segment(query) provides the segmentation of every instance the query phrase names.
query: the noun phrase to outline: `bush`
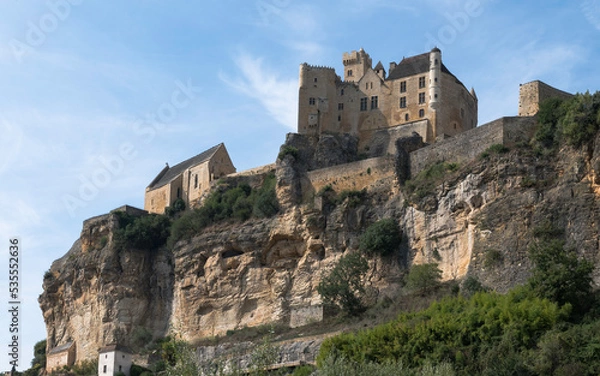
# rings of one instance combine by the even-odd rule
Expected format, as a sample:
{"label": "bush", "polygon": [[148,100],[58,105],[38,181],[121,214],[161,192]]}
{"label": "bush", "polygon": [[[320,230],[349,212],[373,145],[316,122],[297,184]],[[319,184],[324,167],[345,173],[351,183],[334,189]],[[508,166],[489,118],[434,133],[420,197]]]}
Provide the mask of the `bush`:
{"label": "bush", "polygon": [[283,160],[287,155],[291,155],[294,159],[297,159],[299,153],[298,149],[292,146],[287,145],[283,145],[278,155],[278,160]]}
{"label": "bush", "polygon": [[442,275],[442,271],[438,268],[438,264],[434,263],[427,264],[415,265],[412,266],[406,279],[406,286],[410,289],[425,294],[429,292],[440,285]]}
{"label": "bush", "polygon": [[362,280],[368,269],[368,263],[361,253],[356,252],[343,255],[333,269],[326,275],[322,279],[317,288],[317,290],[326,305],[339,307],[345,313],[352,316],[362,313],[366,308],[363,302],[365,290]]}
{"label": "bush", "polygon": [[151,374],[151,371],[148,369],[144,367],[134,364],[132,364],[130,370],[130,376],[142,376],[145,374],[143,373],[150,374]]}
{"label": "bush", "polygon": [[391,254],[399,247],[401,240],[401,233],[397,223],[394,219],[384,219],[374,223],[368,227],[364,234],[360,237],[359,244],[359,249],[363,252],[370,255],[376,254],[385,255]]}
{"label": "bush", "polygon": [[600,91],[594,94],[586,93],[576,95],[564,104],[564,114],[560,121],[560,125],[563,135],[568,143],[572,146],[579,147],[586,143],[593,141],[596,133],[600,127]]}
{"label": "bush", "polygon": [[252,214],[257,217],[271,217],[279,212],[279,204],[276,193],[276,176],[270,173],[265,179],[261,187],[258,191],[256,200],[254,204]]}
{"label": "bush", "polygon": [[361,204],[366,196],[366,189],[361,191],[355,190],[344,190],[340,192],[335,201],[336,204],[341,204],[348,198],[348,207],[354,208]]}
{"label": "bush", "polygon": [[502,262],[503,258],[503,256],[501,252],[497,250],[493,249],[489,249],[485,251],[485,257],[484,266],[487,268],[491,268],[497,265]]}
{"label": "bush", "polygon": [[540,103],[540,108],[537,116],[538,126],[534,136],[533,140],[545,148],[553,148],[558,145],[559,138],[558,129],[558,122],[564,115],[564,105],[563,107],[564,100],[556,98],[550,98]]}
{"label": "bush", "polygon": [[127,214],[123,212],[116,212],[119,221],[120,227],[115,233],[116,244],[121,247],[129,247],[137,249],[153,250],[158,248],[165,244],[170,234],[170,229],[171,223],[169,218],[165,216],[152,214],[138,217]]}
{"label": "bush", "polygon": [[574,307],[574,313],[583,313],[592,299],[592,273],[594,269],[593,263],[583,259],[579,259],[573,249],[568,250],[564,248],[564,241],[553,239],[540,241],[530,247],[528,251],[529,256],[534,264],[532,275],[528,282],[529,286],[536,295],[548,299],[561,305],[569,304]]}

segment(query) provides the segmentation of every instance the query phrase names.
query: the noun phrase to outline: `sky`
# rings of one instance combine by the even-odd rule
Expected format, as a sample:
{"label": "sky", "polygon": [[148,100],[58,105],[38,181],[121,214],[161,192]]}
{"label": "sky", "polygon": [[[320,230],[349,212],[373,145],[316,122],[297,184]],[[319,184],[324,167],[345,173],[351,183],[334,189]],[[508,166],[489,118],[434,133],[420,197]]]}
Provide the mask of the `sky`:
{"label": "sky", "polygon": [[130,1],[60,0],[37,1],[3,0],[0,9],[0,238],[3,250],[0,259],[0,340],[0,371],[10,369],[8,354],[11,318],[8,293],[9,239],[20,238],[20,369],[29,368],[34,343],[45,338],[45,328],[38,302],[43,276],[53,261],[66,253],[80,233],[84,219],[105,213],[124,204],[143,208],[144,189],[168,161],[171,166],[224,141],[238,171],[274,162],[287,133],[295,131],[299,66],[302,62],[333,67],[342,74],[342,53],[363,48],[387,68],[389,63],[439,47],[445,64],[469,89],[473,86],[479,99],[479,124],[517,113],[519,84],[538,79],[571,93],[600,90],[600,0],[518,0],[342,0],[316,1],[312,0]]}

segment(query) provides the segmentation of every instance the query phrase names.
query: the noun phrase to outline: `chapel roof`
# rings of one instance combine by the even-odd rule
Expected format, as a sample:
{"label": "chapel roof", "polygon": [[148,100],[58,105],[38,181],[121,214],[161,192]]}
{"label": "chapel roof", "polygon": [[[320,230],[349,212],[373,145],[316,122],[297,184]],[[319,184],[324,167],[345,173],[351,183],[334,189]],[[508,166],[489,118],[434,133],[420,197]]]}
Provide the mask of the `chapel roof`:
{"label": "chapel roof", "polygon": [[55,347],[48,352],[48,354],[55,354],[63,352],[69,350],[73,344],[72,340],[71,342],[68,342],[60,346]]}
{"label": "chapel roof", "polygon": [[148,186],[149,189],[155,189],[164,186],[176,178],[187,169],[207,161],[216,153],[219,148],[224,147],[224,143],[221,143],[189,159],[179,163],[174,166],[170,167],[167,165]]}

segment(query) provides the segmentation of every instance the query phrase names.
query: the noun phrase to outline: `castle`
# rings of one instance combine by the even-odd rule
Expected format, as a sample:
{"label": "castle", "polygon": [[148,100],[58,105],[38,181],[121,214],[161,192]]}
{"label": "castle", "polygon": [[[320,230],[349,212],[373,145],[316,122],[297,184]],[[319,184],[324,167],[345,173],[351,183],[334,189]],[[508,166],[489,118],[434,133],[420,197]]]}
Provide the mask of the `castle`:
{"label": "castle", "polygon": [[358,137],[360,151],[366,151],[370,140],[375,132],[382,129],[394,129],[395,133],[407,136],[418,133],[426,143],[433,143],[436,139],[455,135],[477,126],[478,101],[474,89],[468,90],[443,64],[441,51],[436,47],[429,52],[404,59],[399,63],[391,62],[387,73],[380,61],[373,69],[371,56],[362,49],[343,54],[344,76],[343,81],[332,68],[311,66],[305,63],[300,66],[298,116],[298,133],[308,135],[318,135],[326,133],[348,133]]}

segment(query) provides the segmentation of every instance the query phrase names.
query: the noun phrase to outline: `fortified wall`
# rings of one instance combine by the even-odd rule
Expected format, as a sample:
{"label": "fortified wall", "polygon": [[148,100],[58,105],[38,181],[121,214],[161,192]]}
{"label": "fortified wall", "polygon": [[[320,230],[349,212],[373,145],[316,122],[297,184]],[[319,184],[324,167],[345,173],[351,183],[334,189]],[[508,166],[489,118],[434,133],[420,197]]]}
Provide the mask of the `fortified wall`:
{"label": "fortified wall", "polygon": [[520,142],[525,142],[530,140],[535,131],[536,121],[534,117],[531,116],[527,117],[504,117],[455,136],[438,142],[432,145],[419,149],[410,153],[410,170],[411,176],[415,176],[427,166],[442,161],[462,163],[462,162],[474,160],[483,152],[491,146],[495,144],[501,144],[505,146],[510,147]]}

